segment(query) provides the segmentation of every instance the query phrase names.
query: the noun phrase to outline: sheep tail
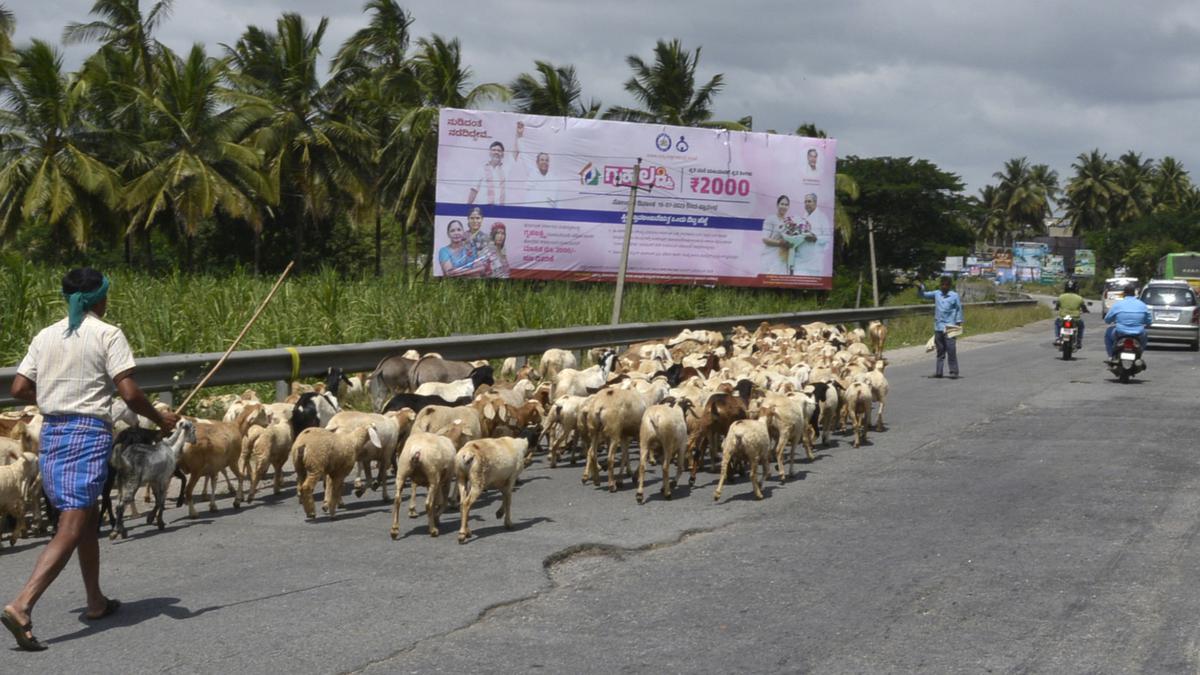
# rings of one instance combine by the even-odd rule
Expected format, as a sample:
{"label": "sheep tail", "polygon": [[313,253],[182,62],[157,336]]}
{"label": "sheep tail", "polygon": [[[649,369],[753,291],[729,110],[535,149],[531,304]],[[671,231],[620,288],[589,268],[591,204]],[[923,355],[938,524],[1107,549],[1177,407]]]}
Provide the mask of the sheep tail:
{"label": "sheep tail", "polygon": [[410,461],[410,465],[415,467],[419,464],[421,455],[420,450],[416,450],[413,454]]}
{"label": "sheep tail", "polygon": [[304,462],[305,445],[301,444],[296,450],[296,455],[294,463],[297,480],[297,484],[301,483],[306,479],[307,473]]}

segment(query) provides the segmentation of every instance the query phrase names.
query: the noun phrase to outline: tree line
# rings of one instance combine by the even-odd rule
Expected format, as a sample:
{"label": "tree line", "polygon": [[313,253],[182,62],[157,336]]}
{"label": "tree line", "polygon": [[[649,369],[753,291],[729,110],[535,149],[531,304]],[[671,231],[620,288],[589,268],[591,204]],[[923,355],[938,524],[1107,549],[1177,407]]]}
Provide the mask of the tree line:
{"label": "tree line", "polygon": [[[750,130],[754,119],[714,120],[713,102],[725,86],[723,74],[700,75],[701,48],[686,49],[679,40],[658,40],[649,59],[629,54],[626,90],[634,104],[607,106],[586,97],[574,67],[538,61],[507,83],[475,83],[457,38],[413,35],[413,15],[393,0],[367,0],[364,25],[333,50],[328,74],[320,71],[328,19],[311,22],[296,13],[283,13],[272,26],[250,26],[215,55],[199,44],[179,54],[157,41],[156,32],[169,18],[175,0],[94,0],[88,20],[65,25],[61,41],[97,45],[76,71],[65,69],[59,47],[40,40],[14,46],[15,15],[0,4],[0,235],[8,246],[56,263],[103,257],[141,267],[245,266],[269,272],[294,259],[307,266],[330,263],[341,269],[381,269],[385,239],[407,275],[410,260],[431,247],[438,111],[442,107],[472,108],[496,100],[524,113]],[[1022,159],[1009,161],[977,198],[964,195],[962,180],[925,159],[842,157],[837,175],[837,264],[856,272],[867,264],[867,223],[874,227],[881,267],[929,270],[945,255],[965,251],[975,240],[995,242],[1036,232],[1058,204],[1079,232],[1109,232],[1132,219],[1169,208],[1194,210],[1197,194],[1181,165],[1170,157],[1152,163],[1131,152],[1112,162],[1096,150],[1076,163],[1077,175],[1061,190],[1055,172]],[[825,136],[813,123],[803,123],[795,134]]]}

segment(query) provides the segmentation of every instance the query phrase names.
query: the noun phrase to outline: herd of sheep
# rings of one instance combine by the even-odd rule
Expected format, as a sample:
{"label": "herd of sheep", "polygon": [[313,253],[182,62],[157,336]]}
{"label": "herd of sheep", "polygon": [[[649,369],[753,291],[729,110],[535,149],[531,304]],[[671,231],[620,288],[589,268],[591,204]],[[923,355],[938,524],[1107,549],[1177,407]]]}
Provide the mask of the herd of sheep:
{"label": "herd of sheep", "polygon": [[[718,501],[731,472],[748,474],[756,499],[773,470],[781,482],[791,475],[797,443],[811,461],[817,439],[827,446],[831,432],[850,425],[855,448],[865,439],[876,403],[875,428],[881,431],[888,390],[883,353],[887,327],[875,321],[865,330],[817,322],[796,327],[763,324],[752,331],[738,325],[729,336],[713,331],[685,331],[673,338],[634,344],[621,351],[591,350],[592,366],[581,369],[573,351],[549,349],[534,366],[506,359],[497,380],[490,364],[449,361],[437,355],[409,353],[385,359],[370,375],[347,377],[335,369],[324,384],[295,388],[286,402],[264,403],[251,391],[219,401],[225,407],[221,420],[187,417],[166,437],[116,399],[113,406],[115,438],[109,478],[117,494],[115,514],[106,488],[103,506],[115,537],[126,537],[125,510],[137,515],[133,494],[144,485],[155,502],[146,519],[160,528],[170,478],[181,479],[177,507],[187,503],[189,518],[197,515],[192,496],[202,480],[212,510],[216,511],[217,481],[223,476],[236,508],[252,500],[270,469],[275,493],[282,491],[284,466],[290,461],[305,517],[316,518],[315,485],[323,481],[323,511],[332,520],[342,502],[345,480],[357,469],[353,485],[356,497],[376,489],[393,506],[390,535],[397,539],[405,486],[413,486],[407,515],[417,517],[417,486],[423,488],[430,535],[437,536],[442,511],[456,500],[460,514],[459,543],[470,539],[469,512],[484,490],[500,490],[505,528],[512,528],[512,497],[522,471],[544,446],[552,469],[569,453],[572,466],[584,455],[583,481],[618,491],[626,479],[635,482],[637,502],[644,503],[647,472],[661,466],[660,492],[666,500],[685,472],[691,485],[702,468],[720,474],[712,497]],[[43,532],[54,517],[45,504],[36,467],[41,418],[34,407],[0,416],[0,507],[14,543],[29,524]],[[359,400],[379,412],[343,410],[340,401]],[[629,454],[634,441],[638,450],[636,475]],[[395,496],[389,500],[387,483],[394,472]]]}

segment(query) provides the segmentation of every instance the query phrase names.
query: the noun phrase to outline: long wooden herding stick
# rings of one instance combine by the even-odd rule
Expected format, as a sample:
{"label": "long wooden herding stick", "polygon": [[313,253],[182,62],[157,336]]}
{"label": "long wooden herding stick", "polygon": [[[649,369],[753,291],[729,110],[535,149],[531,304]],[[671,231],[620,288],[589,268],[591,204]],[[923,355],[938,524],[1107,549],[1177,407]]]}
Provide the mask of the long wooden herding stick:
{"label": "long wooden herding stick", "polygon": [[209,380],[224,363],[262,313],[294,266],[294,261],[291,261],[282,273],[269,293],[259,306],[248,322],[220,359],[191,391],[181,404],[176,408],[175,413],[179,415],[194,396]]}

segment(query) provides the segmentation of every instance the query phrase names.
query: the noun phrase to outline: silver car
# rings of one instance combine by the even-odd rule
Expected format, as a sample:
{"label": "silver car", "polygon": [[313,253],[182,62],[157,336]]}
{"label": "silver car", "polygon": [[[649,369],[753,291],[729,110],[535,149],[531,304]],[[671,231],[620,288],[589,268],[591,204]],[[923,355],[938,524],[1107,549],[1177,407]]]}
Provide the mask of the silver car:
{"label": "silver car", "polygon": [[1200,307],[1197,303],[1196,294],[1186,281],[1178,281],[1152,280],[1142,289],[1140,299],[1149,306],[1152,314],[1152,323],[1147,332],[1148,342],[1187,343],[1192,351],[1200,351]]}

